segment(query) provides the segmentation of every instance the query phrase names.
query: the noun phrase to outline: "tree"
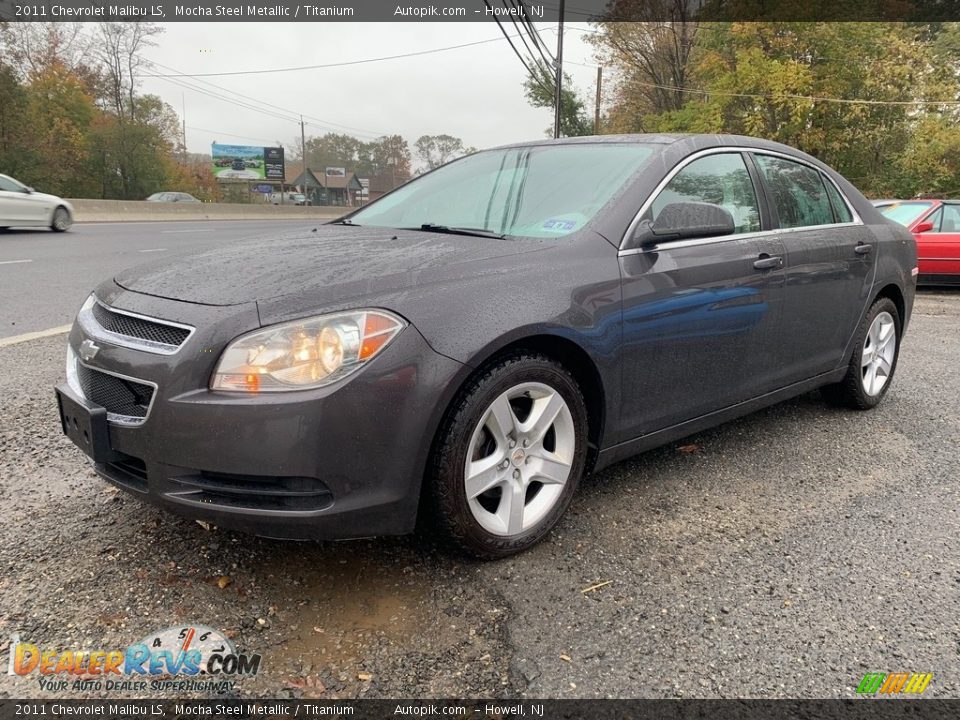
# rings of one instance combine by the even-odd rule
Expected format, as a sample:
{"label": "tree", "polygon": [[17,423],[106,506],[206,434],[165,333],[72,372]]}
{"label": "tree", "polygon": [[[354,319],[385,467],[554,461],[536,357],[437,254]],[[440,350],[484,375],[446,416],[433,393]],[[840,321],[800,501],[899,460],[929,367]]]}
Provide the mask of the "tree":
{"label": "tree", "polygon": [[[752,135],[780,141],[805,151],[832,165],[870,195],[909,195],[950,184],[953,170],[949,154],[955,151],[956,107],[937,103],[957,100],[960,94],[956,61],[948,62],[956,28],[938,29],[933,26],[886,23],[749,23],[705,23],[698,27],[685,82],[684,101],[679,108],[653,111],[648,104],[620,91],[615,101],[630,130],[677,132],[721,132]],[[921,166],[925,163],[938,170],[923,178]]]}
{"label": "tree", "polygon": [[412,174],[411,163],[411,152],[407,142],[400,134],[381,137],[365,145],[364,150],[365,156],[364,161],[360,163],[357,172],[362,175],[380,175],[392,173],[394,177],[403,181],[410,178]]}
{"label": "tree", "polygon": [[653,18],[671,17],[670,21],[630,22],[610,22],[599,25],[600,32],[587,38],[596,48],[600,62],[611,69],[608,94],[613,98],[606,123],[613,131],[628,132],[644,131],[644,116],[677,111],[690,99],[686,91],[691,87],[693,57],[700,25],[692,20],[688,4],[682,0],[669,0],[670,11],[648,0],[641,3]]}
{"label": "tree", "polygon": [[[565,72],[561,89],[561,105],[560,134],[564,137],[582,136],[594,134],[594,121],[588,116],[584,103],[573,88],[572,80]],[[555,79],[553,70],[540,61],[534,64],[534,76],[527,78],[524,84],[525,92],[528,102],[535,107],[548,108],[555,108]],[[549,137],[553,136],[554,129],[552,124],[545,132]]]}
{"label": "tree", "polygon": [[475,148],[464,146],[463,141],[459,138],[445,134],[439,135],[423,135],[415,143],[416,153],[428,170],[434,169],[458,157],[475,152]]}
{"label": "tree", "polygon": [[30,84],[24,111],[25,126],[21,140],[26,145],[20,149],[29,161],[21,173],[21,180],[55,194],[71,197],[80,197],[94,189],[88,174],[88,129],[96,113],[96,108],[77,77],[64,66],[52,62],[38,72]]}

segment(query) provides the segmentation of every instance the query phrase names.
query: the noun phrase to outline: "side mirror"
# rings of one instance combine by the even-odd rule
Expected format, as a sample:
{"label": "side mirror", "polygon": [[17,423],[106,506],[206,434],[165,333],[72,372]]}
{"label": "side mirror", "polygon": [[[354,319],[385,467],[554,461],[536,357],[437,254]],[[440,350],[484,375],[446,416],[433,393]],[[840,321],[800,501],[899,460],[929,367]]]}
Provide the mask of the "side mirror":
{"label": "side mirror", "polygon": [[644,220],[638,225],[631,241],[631,246],[635,247],[679,240],[723,236],[735,233],[735,222],[730,212],[721,206],[709,203],[695,202],[679,202],[666,205],[660,212],[654,221]]}
{"label": "side mirror", "polygon": [[913,232],[918,234],[931,231],[934,227],[932,222],[928,221],[925,221],[920,223],[914,228]]}
{"label": "side mirror", "polygon": [[26,187],[25,187],[23,192],[26,194],[31,194],[34,192],[34,188],[28,186]]}

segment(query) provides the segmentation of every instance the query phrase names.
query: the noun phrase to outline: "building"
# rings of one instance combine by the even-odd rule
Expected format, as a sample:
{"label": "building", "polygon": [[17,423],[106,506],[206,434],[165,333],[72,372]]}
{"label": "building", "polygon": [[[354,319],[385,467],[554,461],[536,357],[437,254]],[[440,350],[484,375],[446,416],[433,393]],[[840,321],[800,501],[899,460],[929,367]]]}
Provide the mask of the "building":
{"label": "building", "polygon": [[286,183],[288,187],[306,195],[311,204],[317,206],[333,206],[352,207],[360,205],[363,189],[359,180],[353,172],[348,172],[341,168],[325,168],[322,172],[307,167],[305,180],[303,170],[287,165]]}

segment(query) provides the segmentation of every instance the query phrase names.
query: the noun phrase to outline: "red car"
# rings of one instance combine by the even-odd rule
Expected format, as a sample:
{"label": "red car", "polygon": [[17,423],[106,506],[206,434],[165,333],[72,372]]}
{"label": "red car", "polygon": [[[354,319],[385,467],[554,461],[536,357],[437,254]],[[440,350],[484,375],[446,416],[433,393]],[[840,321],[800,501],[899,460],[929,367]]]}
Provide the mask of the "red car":
{"label": "red car", "polygon": [[913,200],[886,200],[873,203],[885,216],[906,226],[916,238],[920,284],[960,284],[960,200],[917,199]]}

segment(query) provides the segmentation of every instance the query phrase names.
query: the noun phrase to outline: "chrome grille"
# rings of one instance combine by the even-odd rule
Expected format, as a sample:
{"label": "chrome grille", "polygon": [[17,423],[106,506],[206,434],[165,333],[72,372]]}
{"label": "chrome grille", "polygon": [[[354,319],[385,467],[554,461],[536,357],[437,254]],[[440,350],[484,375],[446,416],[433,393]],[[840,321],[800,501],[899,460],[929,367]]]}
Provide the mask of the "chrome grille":
{"label": "chrome grille", "polygon": [[186,341],[190,334],[190,330],[185,328],[171,325],[114,311],[96,301],[91,308],[92,314],[96,321],[104,330],[126,337],[178,348]]}
{"label": "chrome grille", "polygon": [[153,386],[101,372],[77,363],[77,377],[83,396],[92,402],[106,409],[112,420],[126,420],[135,423],[143,421],[147,416],[154,393]]}

